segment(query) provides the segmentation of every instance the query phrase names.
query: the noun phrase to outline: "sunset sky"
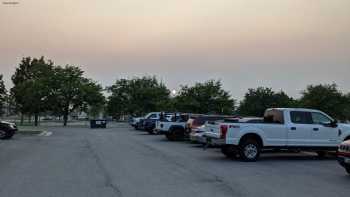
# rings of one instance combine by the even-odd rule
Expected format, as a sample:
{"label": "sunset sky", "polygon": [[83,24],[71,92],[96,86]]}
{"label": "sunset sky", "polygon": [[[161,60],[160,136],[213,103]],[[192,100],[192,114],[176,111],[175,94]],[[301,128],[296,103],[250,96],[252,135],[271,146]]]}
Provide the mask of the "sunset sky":
{"label": "sunset sky", "polygon": [[230,91],[233,97],[241,99],[247,89],[259,86],[267,86],[277,90],[284,89],[290,96],[299,97],[299,92],[309,84],[329,83],[336,82],[343,91],[350,92],[350,0],[140,0],[18,0],[19,4],[6,4],[4,0],[0,0],[0,73],[4,74],[7,87],[11,86],[10,77],[23,56],[44,56],[60,65],[70,64],[81,66],[88,76],[98,81],[103,85],[111,85],[117,78],[147,75],[155,75],[165,82],[170,89],[178,89],[180,84],[191,84],[209,79],[221,79],[225,89]]}

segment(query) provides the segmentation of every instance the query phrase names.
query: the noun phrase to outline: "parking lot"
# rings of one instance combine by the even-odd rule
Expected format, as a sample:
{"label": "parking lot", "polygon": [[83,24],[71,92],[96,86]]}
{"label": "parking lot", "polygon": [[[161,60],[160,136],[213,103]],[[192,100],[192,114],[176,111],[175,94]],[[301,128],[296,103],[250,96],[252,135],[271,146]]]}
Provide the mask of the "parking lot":
{"label": "parking lot", "polygon": [[0,141],[0,196],[9,197],[64,197],[68,196],[77,197],[110,197],[114,196],[133,197],[141,196],[147,197],[198,196],[204,197],[233,196],[319,196],[348,196],[350,192],[350,178],[337,163],[334,157],[330,156],[324,159],[318,159],[313,153],[273,153],[263,154],[259,162],[249,163],[227,159],[218,149],[212,148],[205,150],[200,146],[186,142],[168,142],[164,136],[158,135],[149,135],[148,133],[134,130],[126,124],[116,124],[107,129],[94,130],[84,127],[48,127],[43,129],[53,133],[49,136],[25,135],[16,135],[10,140]]}

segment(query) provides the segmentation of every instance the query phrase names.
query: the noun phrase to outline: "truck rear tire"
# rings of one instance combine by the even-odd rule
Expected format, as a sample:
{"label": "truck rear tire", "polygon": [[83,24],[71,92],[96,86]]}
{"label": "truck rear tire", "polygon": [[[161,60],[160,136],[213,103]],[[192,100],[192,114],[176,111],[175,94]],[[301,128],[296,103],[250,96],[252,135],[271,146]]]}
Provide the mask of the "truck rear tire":
{"label": "truck rear tire", "polygon": [[254,139],[252,139],[248,138],[240,143],[239,148],[239,154],[243,161],[249,162],[253,162],[257,161],[260,155],[261,149],[260,144]]}
{"label": "truck rear tire", "polygon": [[171,132],[166,134],[166,138],[170,141],[175,141],[176,139],[176,137],[174,133],[175,132]]}
{"label": "truck rear tire", "polygon": [[221,147],[221,152],[227,157],[231,159],[236,159],[237,157],[238,151],[236,147],[230,146],[225,146]]}
{"label": "truck rear tire", "polygon": [[153,130],[147,130],[147,132],[151,135],[155,134],[154,133]]}
{"label": "truck rear tire", "polygon": [[171,131],[169,132],[171,133],[166,134],[166,137],[171,141],[179,141],[184,139],[184,131],[182,129],[178,129],[176,128]]}

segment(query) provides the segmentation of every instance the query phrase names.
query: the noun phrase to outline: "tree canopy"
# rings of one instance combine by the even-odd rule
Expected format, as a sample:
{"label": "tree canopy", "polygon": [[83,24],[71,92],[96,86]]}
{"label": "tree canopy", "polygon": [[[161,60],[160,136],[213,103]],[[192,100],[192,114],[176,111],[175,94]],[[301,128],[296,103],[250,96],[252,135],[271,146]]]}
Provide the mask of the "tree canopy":
{"label": "tree canopy", "polygon": [[240,103],[238,110],[238,114],[245,116],[255,116],[259,117],[263,116],[264,112],[267,108],[278,107],[296,107],[297,105],[297,101],[290,97],[285,93],[282,91],[278,92],[274,92],[271,88],[261,87],[259,87],[255,89],[249,89],[247,93],[245,94],[244,98]]}
{"label": "tree canopy", "polygon": [[87,112],[90,117],[97,117],[104,108],[110,116],[117,117],[125,115],[141,115],[153,111],[171,111],[208,114],[230,114],[237,113],[243,116],[262,116],[267,108],[278,107],[303,107],[321,110],[340,120],[350,120],[350,93],[346,94],[340,91],[336,84],[310,85],[303,91],[301,99],[294,99],[281,90],[277,92],[267,87],[259,87],[255,89],[249,89],[236,110],[235,107],[236,101],[232,98],[229,92],[224,90],[220,80],[209,80],[202,83],[196,83],[192,86],[182,85],[180,89],[176,95],[171,95],[169,90],[164,83],[160,81],[154,76],[147,76],[116,80],[112,86],[106,88],[110,94],[107,102],[104,96],[102,86],[96,82],[84,76],[84,72],[80,67],[68,65],[64,66],[56,66],[53,62],[42,57],[38,58],[25,57],[21,61],[11,79],[14,85],[11,89],[9,98],[5,88],[2,75],[0,75],[0,109],[6,100],[16,107],[16,111],[24,115],[35,115],[35,125],[37,125],[40,114],[45,113],[63,117],[65,126],[69,115],[73,112]]}
{"label": "tree canopy", "polygon": [[54,115],[63,116],[64,118],[64,125],[67,125],[68,115],[75,110],[88,111],[92,112],[95,117],[99,110],[99,109],[103,107],[105,99],[102,93],[102,87],[90,79],[83,77],[83,71],[78,67],[68,65],[64,67],[54,65],[52,61],[47,61],[42,57],[38,59],[37,58],[25,57],[21,62],[17,68],[15,73],[12,77],[12,79],[14,86],[11,90],[11,94],[16,104],[17,111],[21,112],[23,114],[35,115],[35,125],[38,125],[38,118],[41,113],[51,111]]}
{"label": "tree canopy", "polygon": [[232,114],[234,110],[235,106],[235,100],[231,98],[231,95],[227,91],[223,90],[221,81],[210,80],[203,83],[196,83],[193,87],[186,86],[182,86],[178,94],[174,99],[174,108],[178,111],[184,112],[199,113],[208,114],[206,113],[215,114]]}
{"label": "tree canopy", "polygon": [[108,100],[108,104],[107,108],[109,114],[115,117],[128,114],[136,115],[140,115],[148,112],[155,111],[159,111],[168,110],[167,105],[168,107],[170,96],[170,92],[167,88],[163,83],[158,81],[156,77],[145,76],[143,77],[136,77],[132,79],[119,79],[110,87],[108,89],[111,94]]}
{"label": "tree canopy", "polygon": [[312,108],[320,110],[340,120],[350,120],[350,96],[344,94],[338,89],[337,85],[333,83],[334,84],[314,85],[310,85],[302,92],[302,96],[300,100],[302,106],[308,108]]}
{"label": "tree canopy", "polygon": [[3,79],[3,75],[0,74],[0,117],[3,113],[3,107],[6,100],[7,95],[7,91],[5,87],[5,85]]}
{"label": "tree canopy", "polygon": [[53,62],[44,60],[44,57],[39,58],[39,59],[27,57],[28,58],[23,58],[18,68],[17,67],[15,73],[12,77],[12,79],[14,86],[11,90],[13,96],[16,103],[16,106],[22,114],[35,114],[35,125],[38,125],[38,119],[40,112],[47,111],[50,105],[48,101],[48,96],[50,93],[50,81],[53,74]]}
{"label": "tree canopy", "polygon": [[[54,69],[54,74],[52,77],[52,91],[49,97],[54,112],[59,115],[63,115],[64,125],[65,126],[67,125],[68,115],[72,112],[78,109],[82,111],[88,111],[88,107],[98,109],[104,105],[105,99],[102,93],[102,87],[95,82],[89,79],[83,77],[83,71],[79,67],[66,65],[65,67],[57,66]],[[93,117],[97,115],[98,111],[93,115]]]}

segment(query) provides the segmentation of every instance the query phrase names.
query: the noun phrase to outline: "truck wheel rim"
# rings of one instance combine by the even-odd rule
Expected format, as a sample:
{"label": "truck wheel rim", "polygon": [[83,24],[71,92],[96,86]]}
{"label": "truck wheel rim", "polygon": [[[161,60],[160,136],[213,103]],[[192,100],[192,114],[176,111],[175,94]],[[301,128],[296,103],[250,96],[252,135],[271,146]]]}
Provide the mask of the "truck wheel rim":
{"label": "truck wheel rim", "polygon": [[254,159],[256,156],[258,152],[257,148],[256,146],[252,144],[249,144],[245,146],[244,149],[244,153],[246,157],[250,159]]}

